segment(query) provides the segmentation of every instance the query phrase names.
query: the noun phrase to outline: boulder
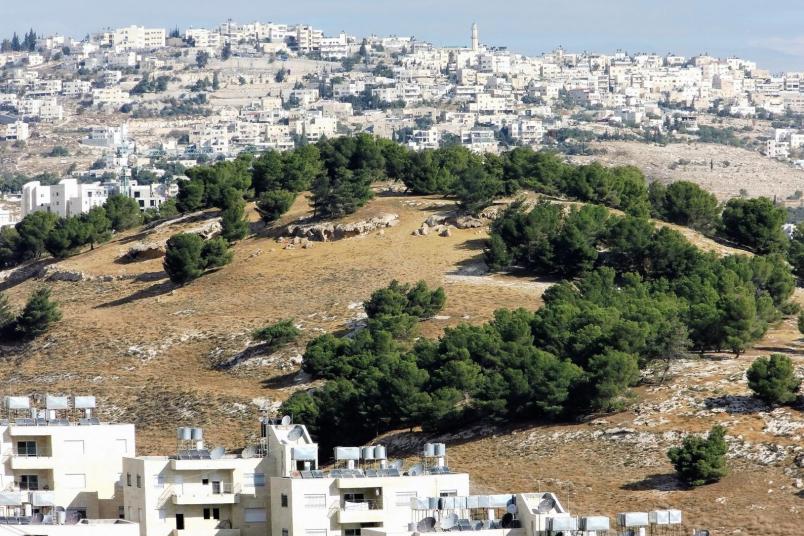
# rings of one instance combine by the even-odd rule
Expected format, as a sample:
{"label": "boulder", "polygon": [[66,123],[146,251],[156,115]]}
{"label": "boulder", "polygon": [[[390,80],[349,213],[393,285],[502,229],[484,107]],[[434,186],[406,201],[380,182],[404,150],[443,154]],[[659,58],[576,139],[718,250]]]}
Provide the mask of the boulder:
{"label": "boulder", "polygon": [[447,227],[445,227],[440,231],[439,236],[444,237],[450,237],[452,234],[449,228]]}
{"label": "boulder", "polygon": [[460,216],[455,219],[455,226],[460,229],[464,229],[479,228],[484,226],[485,224],[483,221],[477,218],[469,216]]}

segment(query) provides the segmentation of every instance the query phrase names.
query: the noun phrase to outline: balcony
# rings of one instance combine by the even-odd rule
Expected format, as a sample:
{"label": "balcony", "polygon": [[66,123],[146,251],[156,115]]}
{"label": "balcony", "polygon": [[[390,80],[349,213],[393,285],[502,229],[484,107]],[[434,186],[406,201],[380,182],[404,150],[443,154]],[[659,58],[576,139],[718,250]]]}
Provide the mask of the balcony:
{"label": "balcony", "polygon": [[338,523],[344,524],[361,523],[382,523],[384,519],[383,507],[381,501],[367,500],[356,500],[354,501],[344,501],[338,512]]}
{"label": "balcony", "polygon": [[54,467],[54,461],[50,449],[39,447],[31,450],[18,450],[13,452],[10,459],[12,470],[52,470]]}
{"label": "balcony", "polygon": [[239,486],[236,486],[231,483],[225,483],[221,482],[216,484],[177,484],[172,486],[172,495],[171,500],[174,505],[217,505],[235,504],[239,502]]}

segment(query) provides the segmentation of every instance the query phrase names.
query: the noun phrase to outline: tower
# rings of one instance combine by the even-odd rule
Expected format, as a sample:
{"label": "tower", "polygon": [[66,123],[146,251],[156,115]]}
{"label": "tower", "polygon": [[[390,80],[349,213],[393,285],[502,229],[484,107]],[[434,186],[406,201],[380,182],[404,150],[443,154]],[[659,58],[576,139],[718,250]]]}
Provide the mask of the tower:
{"label": "tower", "polygon": [[471,33],[471,47],[472,51],[477,52],[479,51],[479,40],[478,27],[476,23],[473,23]]}

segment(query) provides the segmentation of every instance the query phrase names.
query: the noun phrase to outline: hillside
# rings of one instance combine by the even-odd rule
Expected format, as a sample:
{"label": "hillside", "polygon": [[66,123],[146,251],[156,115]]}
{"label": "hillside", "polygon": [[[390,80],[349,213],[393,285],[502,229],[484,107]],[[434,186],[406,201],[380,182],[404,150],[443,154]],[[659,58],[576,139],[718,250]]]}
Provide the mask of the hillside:
{"label": "hillside", "polygon": [[[17,354],[6,348],[0,376],[5,394],[90,393],[99,396],[102,416],[137,423],[139,454],[165,453],[175,448],[174,427],[185,425],[203,425],[208,443],[236,448],[257,434],[256,420],[261,408],[274,408],[296,389],[309,385],[297,369],[304,343],[321,333],[346,329],[361,318],[361,301],[393,278],[410,283],[420,279],[445,287],[448,302],[440,317],[422,324],[422,334],[431,337],[460,322],[483,322],[499,307],[536,309],[548,282],[512,274],[482,276],[483,229],[452,229],[449,237],[412,235],[429,216],[450,211],[451,204],[435,197],[415,197],[384,191],[347,221],[363,220],[382,213],[399,214],[399,225],[358,237],[287,250],[276,240],[277,228],[308,213],[302,197],[276,227],[264,228],[254,213],[250,215],[256,235],[235,245],[235,262],[182,288],[171,284],[163,272],[160,258],[130,263],[119,260],[132,245],[160,241],[181,230],[195,229],[206,222],[186,222],[138,233],[127,233],[102,246],[49,267],[50,272],[82,272],[82,281],[29,280],[4,290],[17,306],[37,285],[48,284],[65,315],[52,331]],[[719,533],[794,534],[804,509],[804,493],[793,485],[804,476],[804,447],[804,418],[800,408],[772,411],[750,398],[743,372],[754,357],[777,350],[793,356],[799,368],[804,368],[804,345],[790,319],[773,328],[756,349],[737,359],[723,354],[678,362],[664,383],[647,382],[626,411],[575,424],[470,429],[446,438],[451,468],[471,471],[477,491],[555,490],[578,512],[611,514],[626,509],[679,507],[696,526],[708,525]],[[687,432],[703,432],[716,422],[728,425],[732,437],[732,474],[719,484],[691,491],[679,490],[664,452]],[[283,318],[294,318],[302,328],[303,340],[296,346],[268,356],[250,344],[250,330]],[[381,439],[402,455],[410,455],[425,438],[401,431]],[[733,250],[684,229],[698,246],[725,254]],[[228,369],[217,366],[229,362],[240,363]],[[804,303],[800,288],[796,300]]]}

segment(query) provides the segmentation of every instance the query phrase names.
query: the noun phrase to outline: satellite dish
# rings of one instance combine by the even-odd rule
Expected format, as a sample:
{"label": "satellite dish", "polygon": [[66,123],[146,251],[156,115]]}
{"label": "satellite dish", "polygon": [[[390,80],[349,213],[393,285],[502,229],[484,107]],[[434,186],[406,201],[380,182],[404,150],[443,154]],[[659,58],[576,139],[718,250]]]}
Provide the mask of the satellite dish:
{"label": "satellite dish", "polygon": [[509,513],[507,513],[503,515],[501,522],[501,527],[505,529],[511,528],[513,524],[513,514]]}
{"label": "satellite dish", "polygon": [[280,424],[286,426],[292,424],[292,417],[288,415],[286,415],[281,418]]}
{"label": "satellite dish", "polygon": [[517,505],[513,503],[506,505],[506,512],[513,515],[517,513],[518,509],[517,510]]}
{"label": "satellite dish", "polygon": [[223,447],[218,447],[213,449],[210,453],[210,457],[212,460],[216,460],[220,459],[224,456],[225,452],[225,448]]}
{"label": "satellite dish", "polygon": [[433,532],[436,524],[436,521],[434,517],[426,517],[417,523],[417,528],[419,532]]}
{"label": "satellite dish", "polygon": [[254,446],[249,446],[245,448],[244,448],[240,456],[244,459],[249,459],[253,458],[256,454],[256,450]]}
{"label": "satellite dish", "polygon": [[540,514],[546,514],[550,512],[555,506],[554,501],[551,497],[544,497],[540,502],[537,507],[537,512]]}
{"label": "satellite dish", "polygon": [[408,474],[410,476],[417,476],[423,474],[424,469],[422,465],[420,464],[415,464],[415,465],[410,468],[409,467]]}
{"label": "satellite dish", "polygon": [[304,433],[303,427],[297,425],[288,433],[287,438],[290,441],[295,441],[302,437]]}
{"label": "satellite dish", "polygon": [[401,470],[403,466],[403,460],[399,459],[397,459],[392,461],[389,465],[389,467],[396,469],[401,471]]}
{"label": "satellite dish", "polygon": [[451,513],[444,517],[441,521],[440,526],[442,530],[449,530],[453,528],[457,525],[458,519],[458,515],[455,513]]}

